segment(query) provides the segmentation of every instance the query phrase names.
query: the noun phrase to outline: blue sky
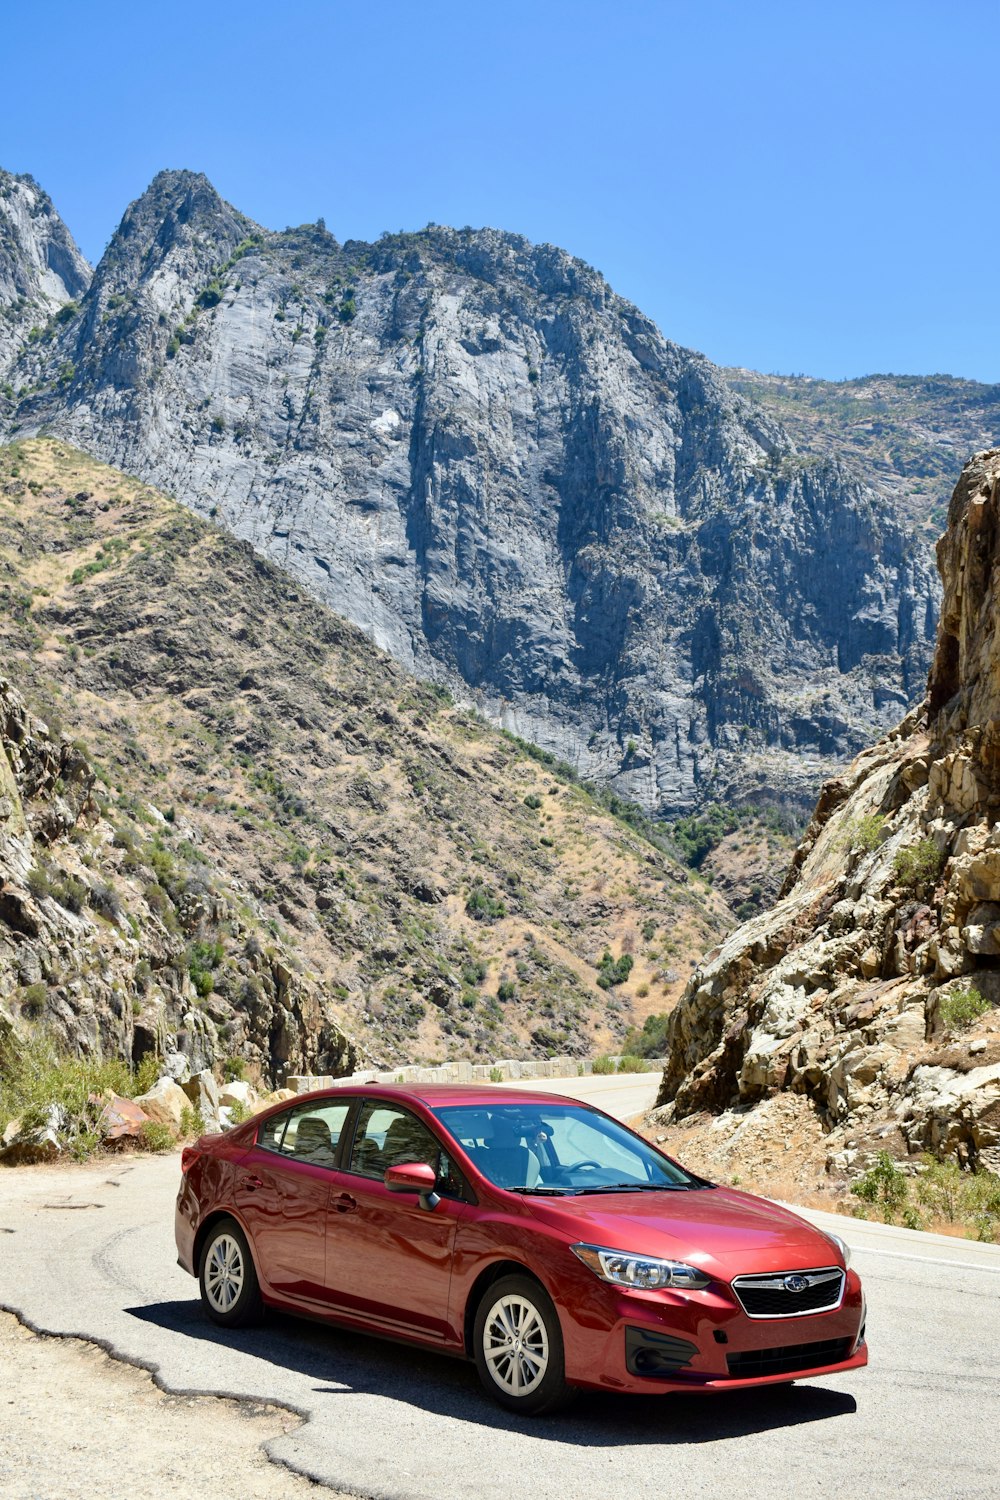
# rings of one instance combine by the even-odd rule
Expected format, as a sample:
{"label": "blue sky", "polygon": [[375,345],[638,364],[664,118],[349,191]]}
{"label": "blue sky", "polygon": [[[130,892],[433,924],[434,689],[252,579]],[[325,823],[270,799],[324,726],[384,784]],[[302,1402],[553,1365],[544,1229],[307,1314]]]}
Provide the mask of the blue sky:
{"label": "blue sky", "polygon": [[673,338],[723,363],[838,378],[874,371],[943,372],[1000,381],[1000,304],[996,283],[1000,150],[994,63],[1000,51],[1000,6],[973,1],[755,0],[500,0],[396,0],[218,4],[35,1],[3,10],[4,83],[0,98],[0,165],[38,177],[90,258],[97,258],[125,208],[161,166],[200,168],[242,210],[271,228],[323,218],[342,240],[435,222],[500,226],[561,245],[595,265]]}

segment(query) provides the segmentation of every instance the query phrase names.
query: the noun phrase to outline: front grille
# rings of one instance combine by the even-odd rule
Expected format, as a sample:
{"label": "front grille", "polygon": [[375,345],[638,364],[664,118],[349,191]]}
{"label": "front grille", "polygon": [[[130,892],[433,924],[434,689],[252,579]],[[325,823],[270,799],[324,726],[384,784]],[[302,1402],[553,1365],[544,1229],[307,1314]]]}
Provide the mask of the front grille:
{"label": "front grille", "polygon": [[794,1373],[840,1363],[850,1358],[852,1339],[838,1339],[805,1344],[747,1351],[727,1355],[728,1372],[732,1377],[747,1378]]}
{"label": "front grille", "polygon": [[836,1266],[806,1271],[735,1277],[732,1284],[733,1290],[747,1315],[754,1318],[783,1318],[831,1310],[839,1306],[844,1290],[845,1272]]}

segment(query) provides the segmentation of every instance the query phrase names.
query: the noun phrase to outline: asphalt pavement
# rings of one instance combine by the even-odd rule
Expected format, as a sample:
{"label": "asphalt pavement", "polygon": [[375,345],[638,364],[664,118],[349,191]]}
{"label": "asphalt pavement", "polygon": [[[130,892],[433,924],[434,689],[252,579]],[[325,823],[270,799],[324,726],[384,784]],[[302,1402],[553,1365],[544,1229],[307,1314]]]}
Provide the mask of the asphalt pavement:
{"label": "asphalt pavement", "polygon": [[[273,1458],[338,1490],[397,1500],[504,1500],[523,1492],[538,1500],[750,1500],[891,1495],[923,1500],[1000,1500],[996,1439],[1000,1424],[1000,1392],[994,1366],[1000,1339],[1000,1248],[809,1213],[851,1243],[869,1297],[869,1369],[785,1389],[706,1397],[639,1398],[584,1394],[570,1412],[532,1421],[504,1413],[481,1391],[473,1368],[463,1362],[275,1314],[259,1329],[223,1333],[202,1317],[195,1282],[176,1266],[171,1218],[180,1165],[175,1155],[0,1173],[0,1303],[44,1331],[80,1335],[157,1374],[160,1383],[176,1392],[222,1394],[285,1404],[308,1420],[267,1446]],[[642,1110],[651,1084],[639,1078],[552,1080],[546,1088],[579,1094],[627,1116]]]}

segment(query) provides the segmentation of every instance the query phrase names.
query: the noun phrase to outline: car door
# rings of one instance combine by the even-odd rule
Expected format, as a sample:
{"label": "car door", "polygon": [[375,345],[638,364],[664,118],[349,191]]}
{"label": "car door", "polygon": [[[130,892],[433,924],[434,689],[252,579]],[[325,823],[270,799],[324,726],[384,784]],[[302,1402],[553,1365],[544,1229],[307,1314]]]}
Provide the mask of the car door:
{"label": "car door", "polygon": [[269,1287],[280,1296],[322,1302],[327,1300],[325,1268],[328,1211],[340,1136],[351,1110],[351,1099],[320,1099],[294,1107],[263,1122],[255,1144],[237,1168],[236,1204],[251,1235],[259,1271]]}
{"label": "car door", "polygon": [[[466,1190],[435,1134],[406,1107],[378,1100],[368,1100],[360,1108],[349,1157],[339,1171],[330,1206],[326,1259],[327,1296],[330,1303],[389,1331],[452,1342],[459,1337],[449,1314],[452,1255],[457,1225],[467,1211]],[[386,1188],[382,1177],[388,1165],[425,1161],[437,1170],[439,1200],[434,1208],[423,1207],[416,1193],[393,1192]]]}

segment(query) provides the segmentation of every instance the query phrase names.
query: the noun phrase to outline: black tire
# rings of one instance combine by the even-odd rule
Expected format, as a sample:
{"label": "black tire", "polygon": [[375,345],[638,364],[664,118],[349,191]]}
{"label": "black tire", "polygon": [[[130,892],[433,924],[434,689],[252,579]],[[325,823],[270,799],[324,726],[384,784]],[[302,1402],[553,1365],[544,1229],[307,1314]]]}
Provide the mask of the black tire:
{"label": "black tire", "polygon": [[526,1415],[539,1415],[566,1406],[575,1394],[565,1381],[564,1346],[558,1315],[549,1295],[539,1283],[527,1275],[507,1275],[488,1286],[476,1312],[473,1337],[475,1362],[483,1387],[503,1408]]}
{"label": "black tire", "polygon": [[263,1308],[258,1279],[246,1236],[235,1220],[226,1218],[214,1224],[208,1234],[202,1249],[199,1268],[199,1283],[203,1305],[208,1316],[213,1322],[226,1327],[246,1326],[260,1320]]}

